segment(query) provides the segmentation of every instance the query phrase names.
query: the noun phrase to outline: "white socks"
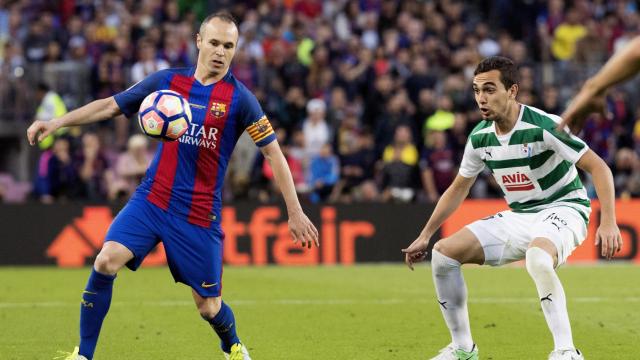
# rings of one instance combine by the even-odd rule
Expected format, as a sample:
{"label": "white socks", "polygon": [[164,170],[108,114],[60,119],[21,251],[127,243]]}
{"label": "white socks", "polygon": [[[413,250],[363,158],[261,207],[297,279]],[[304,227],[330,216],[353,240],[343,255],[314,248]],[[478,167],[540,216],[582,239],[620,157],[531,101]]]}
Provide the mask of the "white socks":
{"label": "white socks", "polygon": [[574,349],[570,324],[567,311],[565,294],[561,283],[553,267],[553,259],[548,253],[540,248],[532,247],[526,251],[526,267],[536,286],[541,301],[541,305],[546,321],[553,336],[555,349]]}
{"label": "white socks", "polygon": [[435,285],[439,303],[443,316],[452,336],[454,347],[469,351],[473,348],[473,342],[471,334],[467,306],[467,289],[460,269],[461,263],[444,255],[436,250],[433,250],[431,262],[433,278]]}

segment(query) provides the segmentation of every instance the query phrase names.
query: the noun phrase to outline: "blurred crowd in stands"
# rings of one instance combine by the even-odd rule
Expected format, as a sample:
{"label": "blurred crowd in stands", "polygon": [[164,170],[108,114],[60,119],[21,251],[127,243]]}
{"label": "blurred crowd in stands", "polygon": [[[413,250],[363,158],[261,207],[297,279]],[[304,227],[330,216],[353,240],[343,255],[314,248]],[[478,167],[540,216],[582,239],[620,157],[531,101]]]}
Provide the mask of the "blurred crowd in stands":
{"label": "blurred crowd in stands", "polygon": [[[14,112],[4,112],[1,121],[29,123],[34,119],[48,120],[93,99],[112,96],[161,68],[195,66],[197,50],[193,41],[201,20],[210,12],[225,7],[237,17],[241,35],[231,72],[254,92],[275,128],[300,194],[312,202],[435,202],[456,176],[467,135],[480,119],[470,86],[475,66],[484,56],[501,55],[512,58],[520,67],[519,101],[558,115],[585,78],[640,31],[640,10],[638,1],[575,0],[523,1],[498,0],[470,1],[448,0],[265,0],[261,1],[91,0],[0,0],[0,105]],[[127,198],[141,179],[157,143],[139,134],[136,119],[121,117],[92,126],[62,131],[41,144],[28,184],[15,180],[5,168],[0,180],[0,193],[8,202],[31,198],[47,203],[70,200],[115,201]],[[637,81],[613,90],[608,97],[609,120],[593,115],[580,136],[612,166],[618,197],[640,197],[640,88]],[[271,170],[249,137],[242,137],[229,165],[225,193],[226,200],[258,200],[266,203],[277,199]],[[477,198],[498,197],[502,194],[488,172],[481,174],[470,196]],[[65,79],[80,75],[81,85],[63,86]],[[590,179],[583,180],[592,194]]]}

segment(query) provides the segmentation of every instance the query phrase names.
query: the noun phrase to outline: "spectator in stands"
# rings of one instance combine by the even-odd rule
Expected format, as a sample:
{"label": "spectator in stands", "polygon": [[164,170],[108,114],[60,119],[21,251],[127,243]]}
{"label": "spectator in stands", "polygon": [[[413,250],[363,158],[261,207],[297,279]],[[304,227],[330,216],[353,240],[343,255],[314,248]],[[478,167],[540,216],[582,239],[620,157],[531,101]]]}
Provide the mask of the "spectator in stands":
{"label": "spectator in stands", "polygon": [[342,152],[340,158],[341,170],[340,179],[332,196],[332,201],[339,201],[348,203],[353,201],[354,199],[358,199],[364,189],[361,189],[366,181],[372,181],[374,177],[374,172],[377,159],[374,148],[373,137],[369,131],[364,131],[356,134],[356,141],[352,143],[348,151]]}
{"label": "spectator in stands", "polygon": [[51,204],[55,200],[62,201],[77,198],[77,194],[78,174],[75,166],[74,166],[70,148],[70,143],[68,139],[64,137],[60,137],[55,140],[52,150],[52,155],[49,159],[45,176],[45,186],[41,188],[42,192],[38,194],[41,202],[47,204]]}
{"label": "spectator in stands", "polygon": [[386,108],[378,116],[375,123],[376,151],[380,156],[387,145],[392,143],[397,128],[401,126],[408,127],[413,134],[416,130],[412,126],[412,116],[415,112],[415,108],[410,101],[405,90],[402,89],[397,92],[388,100]]}
{"label": "spectator in stands", "polygon": [[628,148],[622,148],[616,153],[614,162],[612,166],[612,171],[614,175],[614,182],[616,193],[619,196],[625,198],[640,196],[640,159],[637,153]]}
{"label": "spectator in stands", "polygon": [[331,140],[331,132],[325,118],[326,114],[326,103],[320,99],[310,99],[306,106],[308,116],[302,125],[305,141],[305,150],[309,158],[312,158],[320,154],[321,148]]}
{"label": "spectator in stands", "polygon": [[88,132],[83,135],[81,141],[81,148],[75,160],[75,165],[78,176],[78,186],[77,191],[79,197],[92,201],[102,201],[106,199],[107,191],[105,181],[105,173],[109,166],[107,159],[102,150],[99,138],[95,133]]}
{"label": "spectator in stands", "polygon": [[438,106],[434,114],[428,117],[425,121],[423,125],[422,132],[424,134],[430,130],[444,131],[450,129],[454,124],[455,120],[455,116],[453,112],[453,103],[451,98],[447,95],[442,95],[444,96],[439,97],[437,101]]}
{"label": "spectator in stands", "polygon": [[284,110],[279,118],[281,127],[282,126],[290,133],[294,128],[303,126],[302,125],[306,116],[307,100],[302,89],[302,88],[295,86],[287,89],[284,101]]}
{"label": "spectator in stands", "polygon": [[581,22],[581,16],[579,12],[576,8],[570,8],[566,13],[565,20],[553,31],[553,41],[551,47],[551,51],[554,57],[559,60],[568,60],[572,59],[575,53],[576,43],[582,38],[587,35],[587,29]]}
{"label": "spectator in stands", "polygon": [[331,145],[325,142],[320,149],[319,153],[311,158],[309,169],[309,176],[308,185],[311,190],[310,200],[315,203],[326,200],[332,192],[333,189],[339,178],[340,172],[340,166],[338,158],[333,153]]}
{"label": "spectator in stands", "polygon": [[556,87],[552,86],[546,86],[543,91],[542,96],[541,103],[535,106],[551,114],[557,114],[561,112],[560,96]]}
{"label": "spectator in stands", "polygon": [[607,46],[606,39],[600,28],[601,25],[594,19],[589,19],[586,23],[586,35],[578,40],[576,43],[576,50],[574,59],[577,63],[586,66],[600,64],[606,60],[607,56]]}
{"label": "spectator in stands", "polygon": [[[169,67],[191,67],[193,64],[187,53],[187,46],[185,42],[180,41],[179,34],[172,32],[166,32],[163,42],[163,49],[161,53],[161,61],[155,63],[148,61],[143,64],[143,71],[147,71],[155,65],[159,71],[165,64],[161,62],[163,60],[167,63]],[[136,77],[141,75],[136,74]]]}
{"label": "spectator in stands", "polygon": [[[50,88],[45,82],[40,82],[37,86],[35,95],[39,105],[36,110],[35,120],[48,121],[56,117],[64,115],[67,111],[66,105],[58,93],[50,89]],[[66,128],[57,130],[55,135],[50,135],[38,144],[39,148],[43,150],[49,149],[53,144],[55,136],[61,136],[70,130]]]}
{"label": "spectator in stands", "polygon": [[126,86],[126,80],[124,62],[123,58],[118,53],[114,45],[109,44],[104,51],[97,65],[97,78],[95,91],[97,99],[111,96],[125,90]]}
{"label": "spectator in stands", "polygon": [[108,189],[108,199],[113,200],[121,201],[128,199],[133,193],[135,189],[141,181],[151,160],[152,156],[149,150],[149,146],[147,137],[141,134],[137,134],[130,137],[127,144],[127,150],[119,155],[114,168],[106,174]]}
{"label": "spectator in stands", "polygon": [[416,147],[413,143],[411,129],[405,125],[399,125],[395,131],[393,143],[389,145],[385,148],[382,160],[383,161],[382,178],[382,200],[389,202],[399,202],[403,203],[410,202],[414,199],[416,191],[417,177],[418,152]]}
{"label": "spectator in stands", "polygon": [[138,60],[131,69],[131,79],[134,84],[151,74],[160,70],[169,68],[170,64],[165,60],[157,57],[157,53],[153,43],[148,39],[141,39],[138,48]]}
{"label": "spectator in stands", "polygon": [[[353,106],[348,106],[348,101],[345,90],[341,87],[332,87],[328,105],[327,118],[328,125],[333,129],[337,129],[341,125],[344,118],[345,118],[348,111],[356,112],[358,110]],[[355,114],[357,122],[358,120],[358,114]]]}
{"label": "spectator in stands", "polygon": [[46,34],[43,24],[40,19],[36,19],[29,24],[29,32],[24,42],[25,55],[28,61],[33,62],[41,62],[45,60],[47,50],[47,46],[52,39],[51,34]]}
{"label": "spectator in stands", "polygon": [[451,184],[457,173],[457,167],[456,154],[447,145],[447,137],[444,131],[433,130],[427,133],[425,141],[426,146],[421,155],[419,165],[421,173],[422,185],[427,200],[432,203],[436,202],[444,192]]}

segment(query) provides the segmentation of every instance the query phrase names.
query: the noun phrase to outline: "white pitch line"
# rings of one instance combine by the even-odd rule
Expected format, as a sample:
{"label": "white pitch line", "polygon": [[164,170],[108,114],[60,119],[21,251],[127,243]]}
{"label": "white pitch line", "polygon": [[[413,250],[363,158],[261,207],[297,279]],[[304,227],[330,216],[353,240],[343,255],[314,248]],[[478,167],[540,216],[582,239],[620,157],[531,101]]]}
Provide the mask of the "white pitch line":
{"label": "white pitch line", "polygon": [[[228,300],[229,304],[237,306],[268,305],[329,305],[387,305],[421,303],[431,303],[436,299],[412,298],[403,299],[399,298],[389,298],[387,299],[371,299],[367,300],[355,299],[286,299],[264,300],[254,300],[248,299]],[[163,301],[113,301],[111,306],[179,307],[184,306],[194,307],[193,301],[181,300],[167,300]],[[25,308],[49,308],[72,307],[78,306],[80,302],[0,302],[0,309]],[[473,298],[468,299],[468,303],[487,304],[501,304],[536,303],[540,300],[534,297],[485,297]],[[621,297],[617,298],[607,297],[574,297],[567,299],[570,302],[586,303],[613,302],[640,302],[640,297]]]}

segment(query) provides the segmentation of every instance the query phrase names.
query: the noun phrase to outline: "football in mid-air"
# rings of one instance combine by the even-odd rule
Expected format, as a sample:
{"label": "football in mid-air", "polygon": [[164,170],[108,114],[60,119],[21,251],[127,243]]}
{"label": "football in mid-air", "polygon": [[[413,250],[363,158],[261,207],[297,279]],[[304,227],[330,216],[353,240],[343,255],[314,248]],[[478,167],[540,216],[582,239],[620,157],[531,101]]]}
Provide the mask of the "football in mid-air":
{"label": "football in mid-air", "polygon": [[148,136],[166,141],[174,141],[181,137],[187,130],[191,121],[191,112],[190,107],[186,100],[177,92],[169,90],[159,90],[148,95],[141,104],[138,115],[139,124],[143,132]]}

